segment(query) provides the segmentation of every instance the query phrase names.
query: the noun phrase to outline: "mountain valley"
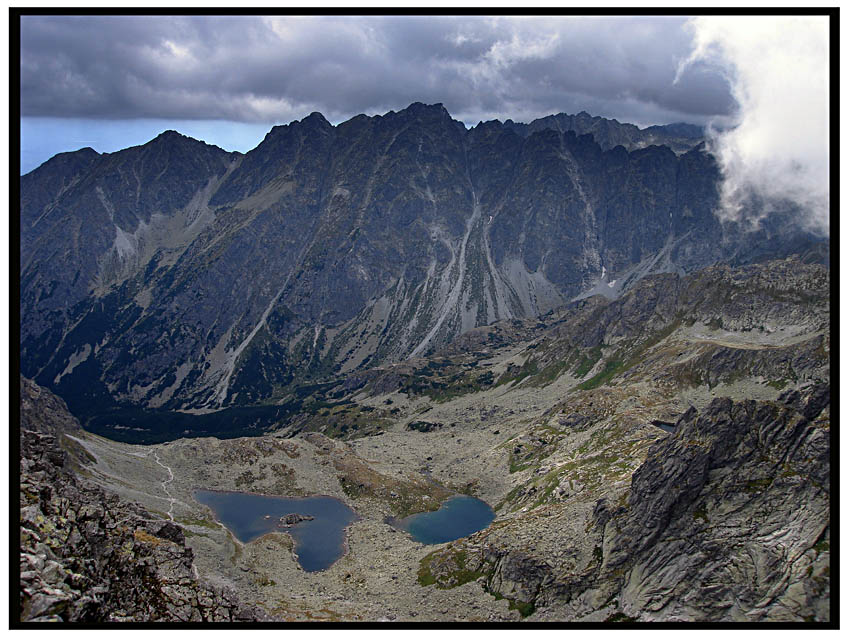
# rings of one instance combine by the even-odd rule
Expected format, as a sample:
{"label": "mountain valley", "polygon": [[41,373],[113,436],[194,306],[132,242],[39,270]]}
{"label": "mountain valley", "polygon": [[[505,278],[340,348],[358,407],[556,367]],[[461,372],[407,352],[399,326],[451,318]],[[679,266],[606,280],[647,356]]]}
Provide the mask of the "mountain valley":
{"label": "mountain valley", "polygon": [[[56,156],[20,179],[20,425],[21,593],[21,621],[137,621],[830,622],[831,273],[829,240],[799,227],[800,208],[784,202],[756,228],[717,217],[722,174],[701,129],[683,124],[640,128],[583,113],[552,115],[527,124],[493,120],[468,129],[439,105],[413,104],[403,110],[332,125],[319,113],[274,129],[249,153],[228,152],[169,130],[144,145],[102,155],[89,148]],[[194,494],[199,489],[289,497],[332,496],[354,510],[341,558],[325,570],[309,572],[298,563],[296,542],[284,529],[243,544]],[[473,534],[433,546],[417,542],[396,523],[412,514],[434,511],[458,493],[473,496],[493,508],[494,521]]]}
{"label": "mountain valley", "polygon": [[[293,621],[826,621],[829,617],[829,484],[830,398],[829,269],[791,258],[736,268],[721,264],[689,275],[661,274],[645,277],[619,299],[588,297],[534,319],[512,319],[473,329],[432,355],[352,372],[314,389],[303,412],[272,434],[224,439],[196,436],[142,447],[105,438],[74,426],[74,418],[43,389],[34,400],[39,407],[22,413],[22,428],[54,432],[63,441],[77,476],[180,526],[202,585],[226,589],[265,617]],[[348,529],[346,555],[325,571],[308,573],[299,567],[288,535],[273,533],[245,545],[237,541],[191,493],[198,488],[298,496],[320,494],[338,497],[360,516]],[[392,518],[435,508],[454,492],[476,495],[496,509],[496,520],[486,529],[438,547],[419,544],[387,522]]]}

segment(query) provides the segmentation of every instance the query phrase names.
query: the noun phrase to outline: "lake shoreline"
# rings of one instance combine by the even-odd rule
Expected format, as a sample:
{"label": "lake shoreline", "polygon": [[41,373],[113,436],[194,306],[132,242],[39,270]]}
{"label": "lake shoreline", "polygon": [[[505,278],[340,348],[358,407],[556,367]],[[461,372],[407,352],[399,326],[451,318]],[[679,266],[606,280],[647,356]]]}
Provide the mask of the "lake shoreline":
{"label": "lake shoreline", "polygon": [[[463,494],[457,494],[446,499],[436,511],[415,513],[404,518],[387,517],[383,520],[395,529],[403,531],[414,541],[423,545],[443,544],[471,535],[488,527],[496,517],[494,510],[487,502],[479,498]],[[447,526],[450,530],[454,524],[454,530],[447,531]]]}
{"label": "lake shoreline", "polygon": [[[241,547],[252,544],[265,537],[277,534],[287,534],[292,541],[291,552],[295,559],[296,566],[305,573],[325,572],[350,552],[349,535],[352,525],[363,519],[355,510],[340,498],[327,495],[285,496],[230,490],[193,488],[191,494],[195,501],[210,510],[217,524],[223,527],[234,542]],[[199,494],[222,495],[245,499],[241,504],[239,516],[244,516],[242,508],[252,501],[268,498],[270,502],[287,509],[298,506],[300,500],[310,505],[300,511],[286,511],[282,514],[297,513],[313,516],[314,520],[303,520],[308,525],[316,519],[320,521],[320,534],[307,536],[312,540],[321,543],[323,536],[325,541],[333,541],[339,553],[332,562],[320,568],[309,568],[309,562],[324,552],[313,547],[313,557],[306,557],[311,551],[305,549],[305,538],[299,531],[305,530],[301,523],[288,527],[275,527],[250,537],[252,531],[239,526],[235,519],[229,524],[224,520],[227,516],[222,514],[222,506],[239,506],[235,503],[205,502]],[[270,512],[274,507],[267,509],[255,509],[239,521],[279,524],[281,511]],[[345,524],[338,527],[332,525],[338,516],[344,516]],[[329,511],[323,505],[330,502],[337,506]],[[340,537],[336,539],[337,532]]]}

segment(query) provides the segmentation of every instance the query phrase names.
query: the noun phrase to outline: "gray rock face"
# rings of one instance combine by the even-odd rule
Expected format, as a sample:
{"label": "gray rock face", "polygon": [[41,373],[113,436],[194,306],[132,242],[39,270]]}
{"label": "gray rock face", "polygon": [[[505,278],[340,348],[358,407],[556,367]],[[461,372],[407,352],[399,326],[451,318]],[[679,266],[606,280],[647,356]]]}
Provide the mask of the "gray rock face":
{"label": "gray rock face", "polygon": [[289,513],[279,519],[280,525],[286,527],[290,527],[303,521],[309,521],[314,519],[314,517],[309,515],[294,513]]}
{"label": "gray rock face", "polygon": [[[784,393],[777,401],[715,399],[704,411],[688,410],[676,423],[675,432],[651,445],[645,462],[634,472],[628,496],[622,505],[600,499],[592,515],[592,524],[581,537],[586,546],[563,545],[567,551],[580,557],[572,570],[559,568],[521,549],[477,542],[474,536],[465,542],[466,568],[477,573],[491,593],[541,608],[554,605],[566,606],[569,618],[599,621],[614,618],[648,621],[830,621],[830,386],[818,384]],[[449,582],[455,573],[433,573],[439,582]],[[439,556],[429,563],[441,564]]]}
{"label": "gray rock face", "polygon": [[578,115],[571,124],[560,116],[524,129],[492,121],[467,130],[440,106],[417,105],[376,117],[359,116],[333,127],[319,114],[274,129],[247,155],[228,153],[169,131],[142,146],[103,156],[88,150],[56,157],[21,179],[21,345],[23,372],[63,396],[75,412],[104,413],[119,405],[171,410],[257,404],[275,397],[294,383],[427,353],[475,327],[506,319],[535,316],[593,290],[616,297],[648,273],[691,270],[724,258],[745,261],[769,252],[785,253],[811,239],[786,224],[745,235],[735,226],[721,226],[716,217],[718,170],[712,157],[699,147],[678,154],[666,146],[638,147],[649,141],[622,125]]}
{"label": "gray rock face", "polygon": [[58,447],[56,436],[23,430],[21,439],[20,526],[20,622],[189,621],[261,621],[267,618],[261,610],[241,606],[232,592],[212,588],[199,582],[193,573],[191,548],[186,548],[182,529],[171,521],[156,519],[138,505],[125,503],[97,487],[87,485],[62,469],[65,453]]}
{"label": "gray rock face", "polygon": [[625,567],[619,604],[624,614],[645,619],[669,619],[681,617],[707,621],[732,620],[825,621],[829,619],[829,529],[830,525],[829,386],[819,384],[806,391],[785,393],[777,403],[716,399],[702,414],[691,409],[677,422],[676,433],[652,447],[647,460],[634,474],[627,506],[605,524],[601,577],[611,577]]}
{"label": "gray rock face", "polygon": [[21,428],[41,433],[54,434],[65,432],[81,431],[79,423],[68,411],[66,404],[63,400],[48,390],[38,385],[34,381],[20,376],[20,408]]}

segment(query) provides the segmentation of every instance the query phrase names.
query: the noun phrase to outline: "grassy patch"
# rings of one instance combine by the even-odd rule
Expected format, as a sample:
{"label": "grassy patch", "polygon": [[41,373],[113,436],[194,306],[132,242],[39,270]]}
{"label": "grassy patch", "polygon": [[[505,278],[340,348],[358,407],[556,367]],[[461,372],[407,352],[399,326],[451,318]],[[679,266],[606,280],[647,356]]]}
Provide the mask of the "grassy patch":
{"label": "grassy patch", "polygon": [[452,491],[444,486],[417,476],[412,476],[407,480],[398,479],[375,471],[367,463],[356,457],[334,458],[334,467],[339,472],[338,479],[344,492],[353,499],[364,497],[374,498],[388,504],[394,515],[402,517],[421,512],[438,510],[441,502],[452,495]]}
{"label": "grassy patch", "polygon": [[512,503],[518,496],[523,489],[522,485],[518,485],[509,492],[502,501],[497,504],[494,508],[495,511],[499,511],[504,505]]}
{"label": "grassy patch", "polygon": [[513,600],[509,601],[509,609],[515,610],[519,611],[522,617],[528,617],[535,612],[535,606],[533,602],[524,602]]}
{"label": "grassy patch", "polygon": [[590,379],[580,384],[579,388],[583,390],[588,390],[597,388],[611,380],[624,367],[624,363],[620,360],[614,359],[606,362],[603,370],[598,373]]}
{"label": "grassy patch", "polygon": [[305,409],[300,418],[293,419],[299,431],[319,431],[331,438],[353,439],[374,434],[388,427],[393,422],[386,417],[386,411],[368,406],[348,402],[336,404],[318,401],[314,402],[305,401]]}
{"label": "grassy patch", "polygon": [[754,493],[763,492],[771,484],[772,480],[769,478],[765,478],[761,479],[749,480],[744,484],[744,490],[749,493]]}
{"label": "grassy patch", "polygon": [[174,545],[175,543],[169,540],[168,540],[154,536],[142,529],[136,529],[134,532],[134,537],[137,541],[155,545]]}
{"label": "grassy patch", "polygon": [[451,589],[476,580],[488,573],[468,568],[467,561],[468,557],[466,551],[449,546],[426,555],[420,562],[420,566],[417,575],[417,580],[421,586],[428,586],[433,585],[441,589]]}
{"label": "grassy patch", "polygon": [[580,384],[579,388],[586,390],[593,389],[607,383],[615,376],[632,368],[642,362],[645,353],[675,331],[681,324],[681,319],[676,319],[665,327],[651,334],[647,339],[630,349],[624,346],[618,353],[619,357],[608,360],[602,370],[590,379]]}
{"label": "grassy patch", "polygon": [[602,356],[602,350],[601,346],[597,346],[586,353],[580,361],[574,372],[575,378],[583,378],[596,364]]}
{"label": "grassy patch", "polygon": [[568,361],[560,361],[544,367],[530,382],[531,385],[541,387],[552,383],[563,373],[568,366]]}
{"label": "grassy patch", "polygon": [[[536,610],[534,602],[524,602],[508,598],[509,602],[509,609],[519,611],[522,617],[529,617]],[[497,592],[491,592],[491,595],[497,600],[506,599],[505,596]]]}
{"label": "grassy patch", "polygon": [[430,569],[430,563],[438,553],[436,551],[427,555],[421,560],[417,575],[417,581],[422,587],[436,584],[436,579]]}
{"label": "grassy patch", "polygon": [[538,365],[533,356],[529,356],[520,368],[511,364],[508,369],[501,375],[495,385],[497,387],[512,382],[518,383],[525,378],[538,373]]}

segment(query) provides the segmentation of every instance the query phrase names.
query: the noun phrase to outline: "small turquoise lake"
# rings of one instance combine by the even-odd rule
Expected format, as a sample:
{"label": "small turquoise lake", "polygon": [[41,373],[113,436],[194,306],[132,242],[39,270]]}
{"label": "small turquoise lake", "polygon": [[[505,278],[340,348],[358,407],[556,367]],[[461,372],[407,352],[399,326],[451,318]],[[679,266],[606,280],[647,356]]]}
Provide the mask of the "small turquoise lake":
{"label": "small turquoise lake", "polygon": [[415,540],[424,544],[436,544],[448,542],[470,535],[475,532],[485,528],[494,520],[495,514],[491,507],[485,502],[473,497],[460,495],[453,497],[445,501],[438,511],[415,514],[400,520],[394,520],[393,525],[409,533]]}
{"label": "small turquoise lake", "polygon": [[[265,534],[275,532],[289,533],[293,538],[298,562],[305,571],[313,572],[327,569],[345,553],[345,528],[358,518],[354,511],[340,500],[326,496],[300,497],[284,497],[235,492],[196,490],[194,496],[196,500],[212,509],[217,519],[228,528],[240,542],[248,543]],[[293,513],[311,516],[315,519],[302,521],[289,527],[282,527],[280,517]]]}

